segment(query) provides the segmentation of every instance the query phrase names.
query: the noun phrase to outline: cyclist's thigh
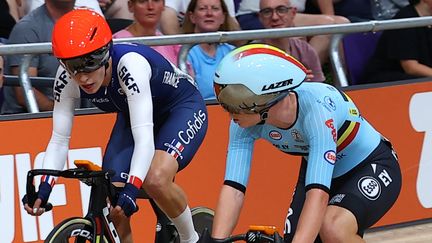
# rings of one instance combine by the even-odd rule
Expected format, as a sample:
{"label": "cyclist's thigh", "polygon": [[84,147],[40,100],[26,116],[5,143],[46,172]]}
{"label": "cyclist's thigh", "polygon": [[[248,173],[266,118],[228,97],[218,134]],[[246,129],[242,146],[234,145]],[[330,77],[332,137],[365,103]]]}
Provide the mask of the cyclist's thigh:
{"label": "cyclist's thigh", "polygon": [[110,169],[116,172],[112,180],[114,182],[126,182],[128,173],[130,168],[130,163],[132,156],[134,146],[134,142],[129,122],[123,113],[118,113],[117,118],[112,131],[104,156],[102,165],[103,169]]}
{"label": "cyclist's thigh", "polygon": [[155,149],[165,151],[176,159],[179,164],[179,171],[187,166],[197,151],[205,136],[208,124],[208,116],[205,104],[199,96],[200,100],[191,97],[190,101],[181,103],[174,107],[166,119],[159,121],[160,120],[155,121],[156,130],[155,141]]}
{"label": "cyclist's thigh", "polygon": [[339,178],[333,179],[330,195],[329,205],[339,206],[347,209],[355,215],[358,223],[358,231],[359,235],[363,234],[364,230],[371,226],[375,223],[389,210],[396,200],[399,194],[401,187],[401,175],[399,165],[397,160],[393,154],[391,149],[382,141],[371,155],[357,167],[347,174]]}

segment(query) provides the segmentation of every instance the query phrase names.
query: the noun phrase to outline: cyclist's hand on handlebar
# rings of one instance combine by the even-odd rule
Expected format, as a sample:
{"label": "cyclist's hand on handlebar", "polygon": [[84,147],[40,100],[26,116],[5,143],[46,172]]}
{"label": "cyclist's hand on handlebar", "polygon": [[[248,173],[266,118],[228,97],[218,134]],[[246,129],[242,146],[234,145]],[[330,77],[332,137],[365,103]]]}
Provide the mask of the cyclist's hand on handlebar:
{"label": "cyclist's hand on handlebar", "polygon": [[28,214],[35,216],[38,216],[44,213],[45,212],[45,208],[41,207],[42,200],[38,198],[35,202],[33,206],[34,207],[30,207],[28,203],[26,203],[25,202],[24,207]]}
{"label": "cyclist's hand on handlebar", "polygon": [[[47,204],[48,199],[52,189],[51,185],[46,182],[41,182],[38,193],[37,194],[37,198],[29,198],[26,194],[22,199],[22,200],[24,207],[28,214],[35,216],[39,216],[45,212],[45,207]],[[51,209],[51,208],[47,210],[47,211]],[[52,207],[51,204],[50,207]]]}
{"label": "cyclist's hand on handlebar", "polygon": [[133,185],[129,183],[126,183],[125,187],[123,189],[120,193],[118,198],[116,208],[115,206],[114,211],[116,211],[123,210],[124,214],[128,217],[129,217],[134,213],[138,211],[138,207],[136,203],[136,196],[138,193],[139,189],[137,188]]}

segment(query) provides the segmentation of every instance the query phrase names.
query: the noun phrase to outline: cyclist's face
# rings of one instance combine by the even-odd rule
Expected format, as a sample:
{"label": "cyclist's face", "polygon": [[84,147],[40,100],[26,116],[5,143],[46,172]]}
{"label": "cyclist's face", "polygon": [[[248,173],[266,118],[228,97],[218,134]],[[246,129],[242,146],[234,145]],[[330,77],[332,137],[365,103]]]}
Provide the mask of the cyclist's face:
{"label": "cyclist's face", "polygon": [[252,114],[241,112],[239,113],[232,113],[231,116],[234,122],[238,124],[240,127],[245,128],[253,126],[257,124],[261,121],[260,115],[257,113]]}
{"label": "cyclist's face", "polygon": [[82,90],[88,94],[93,94],[97,92],[104,83],[106,83],[107,78],[106,77],[106,73],[110,73],[111,71],[111,67],[106,70],[105,66],[103,66],[98,69],[92,72],[88,73],[82,72],[75,74],[71,74],[72,79],[79,85]]}

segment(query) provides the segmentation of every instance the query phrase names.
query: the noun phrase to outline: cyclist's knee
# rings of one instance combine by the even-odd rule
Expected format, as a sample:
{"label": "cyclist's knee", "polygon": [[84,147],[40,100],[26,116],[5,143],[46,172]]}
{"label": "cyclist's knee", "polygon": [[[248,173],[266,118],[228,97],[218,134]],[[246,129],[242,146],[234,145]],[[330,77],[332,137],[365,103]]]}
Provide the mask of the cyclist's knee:
{"label": "cyclist's knee", "polygon": [[324,220],[320,230],[320,237],[323,242],[349,242],[352,236],[356,235],[357,230],[357,226],[356,222],[351,222],[351,220],[347,220],[344,216],[338,215],[333,215],[329,216],[327,215]]}
{"label": "cyclist's knee", "polygon": [[166,173],[162,170],[154,169],[149,171],[144,182],[143,186],[145,190],[150,196],[150,197],[155,198],[163,192],[172,182],[172,177]]}

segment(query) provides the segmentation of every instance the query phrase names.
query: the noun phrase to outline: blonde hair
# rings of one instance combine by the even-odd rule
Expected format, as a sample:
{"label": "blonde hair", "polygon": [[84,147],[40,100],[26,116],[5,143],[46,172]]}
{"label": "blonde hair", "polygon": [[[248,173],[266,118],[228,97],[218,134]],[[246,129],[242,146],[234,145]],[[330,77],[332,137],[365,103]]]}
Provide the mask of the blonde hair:
{"label": "blonde hair", "polygon": [[[227,6],[224,1],[225,0],[219,0],[221,4],[222,10],[225,16],[225,20],[223,24],[219,27],[218,31],[230,31],[237,30],[236,26],[235,21],[232,16],[229,15]],[[195,24],[192,23],[190,19],[189,14],[194,12],[196,8],[198,0],[191,0],[189,4],[185,15],[184,22],[182,27],[183,31],[183,33],[194,33]]]}

